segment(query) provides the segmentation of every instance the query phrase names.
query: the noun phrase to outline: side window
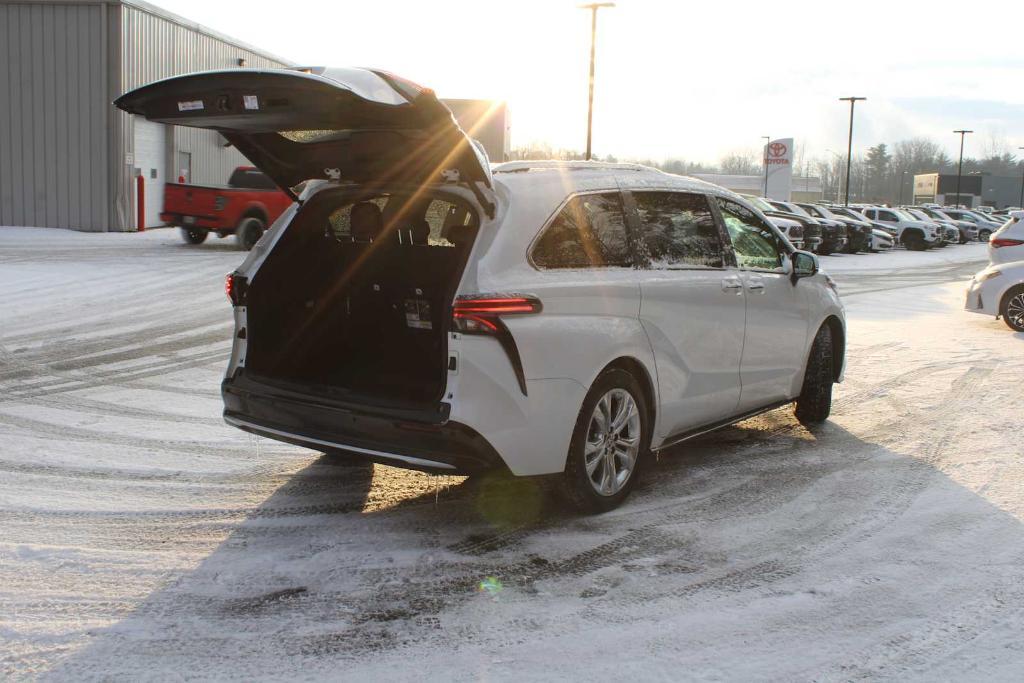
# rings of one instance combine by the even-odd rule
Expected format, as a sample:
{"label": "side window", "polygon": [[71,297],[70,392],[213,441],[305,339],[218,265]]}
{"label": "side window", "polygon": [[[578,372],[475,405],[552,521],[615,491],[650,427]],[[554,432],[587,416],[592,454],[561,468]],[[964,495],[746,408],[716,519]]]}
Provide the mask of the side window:
{"label": "side window", "polygon": [[545,230],[535,245],[531,253],[534,264],[543,268],[589,268],[593,267],[632,266],[626,233],[624,215],[619,192],[574,196]]}
{"label": "side window", "polygon": [[723,254],[721,240],[707,197],[700,194],[665,192],[632,192],[641,224],[637,242],[637,249],[646,267],[656,269],[699,267],[723,267]]}
{"label": "side window", "polygon": [[898,220],[895,214],[891,212],[885,211],[878,211],[878,220],[886,222],[897,222]]}
{"label": "side window", "polygon": [[782,253],[783,249],[775,232],[760,218],[745,206],[731,200],[719,198],[718,202],[734,249],[739,267],[773,270],[782,268]]}

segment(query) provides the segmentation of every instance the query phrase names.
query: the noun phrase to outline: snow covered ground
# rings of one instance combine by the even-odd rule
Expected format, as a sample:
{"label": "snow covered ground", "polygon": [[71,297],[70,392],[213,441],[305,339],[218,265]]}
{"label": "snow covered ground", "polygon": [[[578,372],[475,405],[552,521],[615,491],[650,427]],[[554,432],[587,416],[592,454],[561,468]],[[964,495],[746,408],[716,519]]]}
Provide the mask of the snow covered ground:
{"label": "snow covered ground", "polygon": [[1020,679],[1024,668],[1024,468],[1020,436],[1024,340],[999,322],[960,311],[965,279],[986,260],[981,244],[933,252],[823,258],[847,299],[850,329],[848,380],[838,388],[831,422],[808,432],[783,408],[663,454],[627,505],[610,514],[580,518],[560,510],[529,482],[469,481],[331,461],[312,452],[250,437],[221,423],[218,384],[228,354],[229,312],[221,280],[243,256],[229,240],[186,248],[172,231],[105,235],[0,228],[0,664],[4,677],[67,680],[290,679],[409,680],[598,680],[631,676],[643,680]]}

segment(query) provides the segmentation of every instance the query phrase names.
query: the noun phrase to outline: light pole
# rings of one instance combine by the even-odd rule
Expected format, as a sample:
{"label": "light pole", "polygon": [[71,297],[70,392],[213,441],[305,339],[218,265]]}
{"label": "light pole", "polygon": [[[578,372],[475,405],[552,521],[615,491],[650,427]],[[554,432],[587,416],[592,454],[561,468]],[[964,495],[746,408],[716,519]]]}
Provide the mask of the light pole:
{"label": "light pole", "polygon": [[961,198],[961,185],[962,167],[964,143],[965,135],[974,132],[970,130],[955,130],[954,133],[961,135],[961,141],[959,158],[957,179],[956,206],[959,207]]}
{"label": "light pole", "polygon": [[904,170],[901,174],[900,182],[899,187],[899,194],[898,205],[902,205],[903,186],[905,182],[905,178],[908,172]]}
{"label": "light pole", "polygon": [[850,107],[849,131],[848,140],[847,164],[846,177],[846,188],[844,205],[849,206],[850,176],[852,157],[852,143],[854,106],[856,101],[866,100],[866,97],[861,97],[851,96],[839,98],[840,101],[850,101]]}
{"label": "light pole", "polygon": [[770,136],[761,136],[761,138],[766,140],[763,150],[764,174],[764,184],[763,197],[767,198],[768,172],[768,148],[770,144],[771,138]]}
{"label": "light pole", "polygon": [[596,2],[578,6],[583,9],[590,9],[592,14],[591,31],[591,45],[590,50],[589,73],[588,111],[587,120],[587,135],[585,157],[586,160],[591,160],[592,154],[592,123],[593,103],[595,72],[595,54],[597,17],[598,9],[614,7],[615,2]]}
{"label": "light pole", "polygon": [[[1020,208],[1024,208],[1024,170],[1022,170],[1022,177],[1021,192],[1019,206]],[[1024,147],[1018,147],[1018,150],[1024,150]]]}

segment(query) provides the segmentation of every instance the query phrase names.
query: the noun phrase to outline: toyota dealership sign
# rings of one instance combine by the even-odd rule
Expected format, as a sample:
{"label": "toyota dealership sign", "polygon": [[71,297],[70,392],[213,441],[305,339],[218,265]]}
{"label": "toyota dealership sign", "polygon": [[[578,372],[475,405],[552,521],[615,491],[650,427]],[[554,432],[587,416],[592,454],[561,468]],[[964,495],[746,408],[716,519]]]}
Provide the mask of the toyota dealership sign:
{"label": "toyota dealership sign", "polygon": [[793,138],[771,140],[764,148],[764,162],[767,175],[767,197],[788,202],[791,198],[792,182],[792,160]]}

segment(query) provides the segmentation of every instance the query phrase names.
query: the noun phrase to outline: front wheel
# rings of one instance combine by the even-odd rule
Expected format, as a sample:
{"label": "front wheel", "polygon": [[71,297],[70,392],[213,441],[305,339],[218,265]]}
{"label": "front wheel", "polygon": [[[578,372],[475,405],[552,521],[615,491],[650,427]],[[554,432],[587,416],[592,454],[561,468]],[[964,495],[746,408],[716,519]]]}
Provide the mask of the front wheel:
{"label": "front wheel", "polygon": [[1007,291],[1002,300],[1000,306],[1000,313],[1003,319],[1008,326],[1015,331],[1020,332],[1024,332],[1024,286],[1017,286]]}
{"label": "front wheel", "polygon": [[562,490],[568,500],[581,511],[595,513],[611,510],[623,502],[638,480],[640,468],[650,442],[651,425],[645,396],[639,382],[629,373],[620,369],[610,369],[599,376],[584,401],[574,429],[562,482]]}
{"label": "front wheel", "polygon": [[182,228],[181,230],[181,234],[184,241],[189,244],[197,245],[203,243],[206,239],[209,231],[195,228]]}
{"label": "front wheel", "polygon": [[243,218],[238,227],[236,233],[239,245],[242,249],[249,250],[253,248],[265,231],[265,225],[261,219],[254,217]]}
{"label": "front wheel", "polygon": [[991,235],[992,234],[990,230],[985,229],[979,231],[978,238],[980,242],[987,243]]}
{"label": "front wheel", "polygon": [[833,383],[835,379],[833,363],[833,342],[831,328],[826,324],[819,329],[812,346],[806,369],[801,393],[796,402],[795,417],[803,424],[820,423],[827,419],[830,414]]}
{"label": "front wheel", "polygon": [[928,246],[921,235],[917,233],[908,233],[903,237],[903,242],[907,249],[913,251],[922,251],[926,250]]}

